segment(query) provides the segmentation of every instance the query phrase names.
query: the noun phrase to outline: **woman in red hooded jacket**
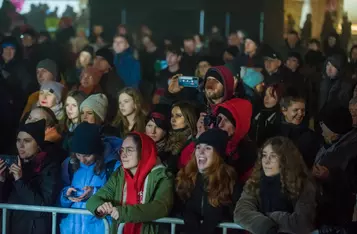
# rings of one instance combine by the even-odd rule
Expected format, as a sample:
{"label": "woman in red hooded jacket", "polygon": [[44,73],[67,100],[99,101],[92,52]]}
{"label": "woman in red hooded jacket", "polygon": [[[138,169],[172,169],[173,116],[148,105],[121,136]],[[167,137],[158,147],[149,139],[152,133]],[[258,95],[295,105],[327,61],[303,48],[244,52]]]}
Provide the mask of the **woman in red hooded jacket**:
{"label": "woman in red hooded jacket", "polygon": [[111,216],[113,220],[111,231],[112,234],[116,234],[124,222],[124,234],[152,234],[159,233],[157,225],[150,223],[154,220],[165,217],[169,214],[173,204],[173,179],[162,164],[157,156],[156,144],[150,137],[142,133],[133,132],[135,133],[129,133],[123,142],[120,152],[120,156],[122,165],[110,178],[106,185],[102,188],[88,200],[86,206],[88,210],[98,217]]}
{"label": "woman in red hooded jacket", "polygon": [[[227,159],[227,163],[235,168],[239,179],[241,182],[245,182],[249,177],[257,157],[255,144],[246,136],[250,128],[252,113],[252,106],[250,102],[246,100],[238,98],[234,98],[217,105],[213,112],[216,117],[216,122],[213,127],[217,127],[227,132],[230,138],[226,149]],[[195,147],[195,142],[193,142],[182,151],[179,161],[179,168],[184,167],[191,160]]]}

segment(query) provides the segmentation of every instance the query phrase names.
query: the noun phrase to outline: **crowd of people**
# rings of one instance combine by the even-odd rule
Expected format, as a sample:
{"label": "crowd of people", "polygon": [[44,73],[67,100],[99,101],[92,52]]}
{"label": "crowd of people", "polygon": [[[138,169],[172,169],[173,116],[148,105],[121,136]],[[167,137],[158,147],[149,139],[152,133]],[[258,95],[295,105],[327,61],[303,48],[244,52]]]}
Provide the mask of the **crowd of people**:
{"label": "crowd of people", "polygon": [[[352,47],[348,54],[340,47],[336,33],[328,35],[323,51],[320,40],[310,39],[306,47],[300,44],[298,32],[292,31],[288,33],[284,46],[275,49],[260,41],[259,37],[242,31],[232,32],[225,42],[217,29],[206,39],[201,35],[188,36],[178,43],[168,38],[159,44],[148,27],[143,27],[141,38],[133,40],[125,25],[120,25],[111,43],[102,39],[103,28],[96,26],[88,43],[76,54],[70,53],[68,44],[58,43],[47,34],[25,27],[22,33],[1,37],[0,75],[0,199],[2,203],[89,209],[93,216],[70,214],[58,218],[58,231],[63,234],[103,233],[104,226],[100,218],[106,218],[111,224],[111,234],[123,228],[125,234],[140,234],[168,233],[169,227],[151,222],[157,219],[170,216],[184,219],[184,224],[176,233],[216,233],[218,224],[224,221],[237,223],[252,234],[270,234],[285,233],[306,234],[316,229],[323,233],[353,233],[353,216],[356,199],[357,113],[357,45]],[[8,233],[42,234],[51,232],[51,215],[39,212],[7,211]],[[182,76],[197,78],[199,84],[186,86],[179,80]]]}

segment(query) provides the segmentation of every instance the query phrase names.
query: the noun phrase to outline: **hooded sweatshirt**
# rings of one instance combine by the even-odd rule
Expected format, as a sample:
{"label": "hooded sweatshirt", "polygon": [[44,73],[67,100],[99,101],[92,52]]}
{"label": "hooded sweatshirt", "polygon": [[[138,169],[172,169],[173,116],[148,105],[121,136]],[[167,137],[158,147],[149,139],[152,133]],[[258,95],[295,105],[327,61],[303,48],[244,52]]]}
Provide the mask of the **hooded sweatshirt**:
{"label": "hooded sweatshirt", "polygon": [[345,59],[340,55],[334,55],[329,57],[326,62],[324,67],[326,68],[328,61],[339,71],[335,77],[328,77],[326,73],[326,69],[323,70],[323,78],[320,84],[319,107],[320,111],[325,105],[334,106],[339,106],[348,107],[349,102],[352,97],[353,88],[351,84],[343,80],[344,73],[344,63],[343,59]]}
{"label": "hooded sweatshirt", "polygon": [[[235,168],[240,180],[245,181],[250,175],[252,169],[254,165],[256,158],[255,152],[253,153],[252,147],[247,144],[248,142],[244,139],[249,131],[250,127],[251,120],[252,114],[252,106],[250,102],[246,100],[238,98],[235,98],[230,100],[216,106],[213,113],[216,115],[219,108],[223,108],[230,112],[234,119],[236,124],[235,131],[233,135],[230,139],[227,146],[226,151],[227,157],[227,163]],[[191,158],[195,148],[195,142],[193,141],[183,150],[179,159],[178,167],[181,168],[187,165]]]}
{"label": "hooded sweatshirt", "polygon": [[[222,84],[224,88],[224,92],[223,97],[221,103],[233,98],[234,96],[234,77],[232,73],[227,66],[218,66],[217,67],[213,67],[209,69],[215,71],[220,75],[220,79],[219,80]],[[212,110],[214,109],[217,104],[215,104],[208,98],[207,97],[207,102],[210,106]],[[206,76],[205,75],[203,87],[205,87],[207,80],[208,77]]]}
{"label": "hooded sweatshirt", "polygon": [[142,146],[141,157],[135,174],[133,177],[130,172],[122,167],[113,174],[105,185],[94,195],[87,201],[87,209],[98,217],[96,209],[105,202],[111,202],[118,209],[119,215],[119,220],[113,220],[113,224],[111,228],[111,234],[115,234],[122,230],[124,224],[124,234],[151,234],[158,233],[158,229],[157,225],[147,223],[160,218],[166,217],[169,213],[173,204],[173,181],[171,176],[167,173],[166,169],[160,162],[157,156],[157,152],[155,142],[149,137],[142,133],[133,132],[140,137]]}

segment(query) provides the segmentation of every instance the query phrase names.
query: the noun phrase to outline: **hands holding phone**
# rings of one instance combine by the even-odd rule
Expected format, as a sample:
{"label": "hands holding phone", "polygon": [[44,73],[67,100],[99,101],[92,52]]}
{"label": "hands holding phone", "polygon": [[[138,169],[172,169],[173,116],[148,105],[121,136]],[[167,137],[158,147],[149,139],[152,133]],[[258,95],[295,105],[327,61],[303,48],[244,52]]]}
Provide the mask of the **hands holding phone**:
{"label": "hands holding phone", "polygon": [[178,81],[179,77],[183,76],[182,74],[178,74],[174,76],[173,76],[170,81],[169,88],[168,86],[168,91],[173,94],[180,92],[184,87],[180,86],[179,87],[179,83]]}
{"label": "hands holding phone", "polygon": [[93,193],[94,188],[90,186],[86,186],[81,190],[83,190],[83,194],[79,196],[77,196],[73,195],[79,191],[75,188],[71,187],[67,190],[66,195],[66,196],[70,201],[75,202],[80,202],[89,198]]}
{"label": "hands holding phone", "polygon": [[98,207],[96,211],[98,215],[102,216],[111,215],[112,218],[116,220],[120,219],[119,218],[119,213],[117,208],[113,206],[111,202],[106,202],[104,203]]}
{"label": "hands holding phone", "polygon": [[20,157],[18,157],[17,164],[13,163],[9,168],[8,166],[4,160],[0,159],[0,182],[5,182],[6,178],[6,169],[9,169],[9,173],[13,175],[15,181],[16,181],[22,178],[22,167]]}

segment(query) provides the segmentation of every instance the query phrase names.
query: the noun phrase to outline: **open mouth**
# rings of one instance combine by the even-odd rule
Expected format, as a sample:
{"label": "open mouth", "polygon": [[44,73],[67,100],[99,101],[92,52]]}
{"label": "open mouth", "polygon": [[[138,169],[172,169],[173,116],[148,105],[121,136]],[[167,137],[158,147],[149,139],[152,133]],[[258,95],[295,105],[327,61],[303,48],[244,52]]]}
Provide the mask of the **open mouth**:
{"label": "open mouth", "polygon": [[202,167],[203,166],[207,163],[207,158],[205,157],[198,157],[198,165]]}

